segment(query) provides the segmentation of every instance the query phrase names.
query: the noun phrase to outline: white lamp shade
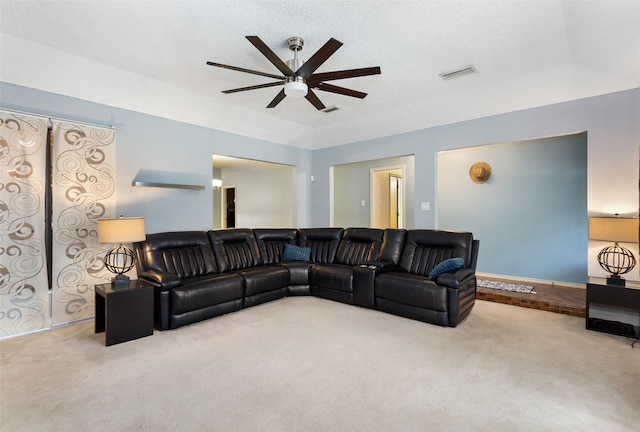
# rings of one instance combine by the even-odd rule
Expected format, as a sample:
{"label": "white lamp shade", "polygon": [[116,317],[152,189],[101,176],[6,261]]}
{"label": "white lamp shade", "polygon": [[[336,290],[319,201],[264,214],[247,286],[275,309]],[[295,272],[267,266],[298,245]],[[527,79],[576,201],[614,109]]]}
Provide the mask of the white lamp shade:
{"label": "white lamp shade", "polygon": [[117,219],[104,219],[98,220],[98,239],[99,243],[128,243],[142,241],[146,239],[145,231],[144,218],[139,217],[131,218],[124,218],[122,217]]}
{"label": "white lamp shade", "polygon": [[303,82],[297,81],[292,81],[285,84],[284,89],[285,94],[290,97],[304,97],[307,95],[308,89],[307,85]]}
{"label": "white lamp shade", "polygon": [[589,238],[592,240],[635,243],[639,242],[639,230],[638,219],[631,218],[601,217],[589,218]]}

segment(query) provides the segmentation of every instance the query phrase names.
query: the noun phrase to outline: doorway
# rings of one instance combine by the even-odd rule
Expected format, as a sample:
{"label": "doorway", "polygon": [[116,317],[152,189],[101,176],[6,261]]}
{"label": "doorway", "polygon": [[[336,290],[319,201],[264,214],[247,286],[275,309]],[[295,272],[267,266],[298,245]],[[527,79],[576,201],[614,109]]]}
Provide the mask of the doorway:
{"label": "doorway", "polygon": [[[398,226],[405,228],[413,226],[415,214],[411,210],[414,206],[414,155],[408,155],[391,158],[364,161],[332,166],[330,172],[330,225],[346,227],[351,226],[369,227],[382,229],[391,227],[390,214],[394,213]],[[397,199],[393,199],[397,205],[397,210],[390,208],[391,182],[399,181],[394,187],[397,193]],[[391,180],[391,175],[396,176],[395,180]]]}
{"label": "doorway", "polygon": [[371,185],[370,189],[371,199],[371,227],[376,228],[399,228],[401,229],[405,227],[404,206],[404,166],[398,166],[396,167],[387,167],[371,169],[370,173],[371,179]]}
{"label": "doorway", "polygon": [[222,199],[223,221],[223,228],[236,228],[236,186],[223,187]]}

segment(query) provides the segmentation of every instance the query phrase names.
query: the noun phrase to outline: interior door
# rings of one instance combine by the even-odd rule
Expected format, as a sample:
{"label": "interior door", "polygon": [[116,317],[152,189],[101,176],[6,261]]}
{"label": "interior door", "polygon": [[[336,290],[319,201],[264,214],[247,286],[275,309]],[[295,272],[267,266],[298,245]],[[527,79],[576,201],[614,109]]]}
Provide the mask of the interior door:
{"label": "interior door", "polygon": [[225,189],[224,198],[225,196],[225,228],[236,228],[236,187],[230,187]]}
{"label": "interior door", "polygon": [[403,201],[403,177],[400,175],[393,172],[389,176],[389,212],[390,228],[404,228]]}
{"label": "interior door", "polygon": [[390,173],[389,178],[389,228],[398,228],[398,179],[399,178]]}

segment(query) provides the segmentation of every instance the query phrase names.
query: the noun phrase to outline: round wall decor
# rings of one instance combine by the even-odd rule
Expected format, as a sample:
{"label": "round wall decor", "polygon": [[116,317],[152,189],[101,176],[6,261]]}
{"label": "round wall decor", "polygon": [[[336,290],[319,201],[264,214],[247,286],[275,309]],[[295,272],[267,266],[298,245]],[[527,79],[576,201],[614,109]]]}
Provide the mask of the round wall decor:
{"label": "round wall decor", "polygon": [[481,184],[487,182],[491,176],[492,171],[490,165],[485,162],[477,162],[472,165],[469,171],[469,175],[472,181],[476,183]]}

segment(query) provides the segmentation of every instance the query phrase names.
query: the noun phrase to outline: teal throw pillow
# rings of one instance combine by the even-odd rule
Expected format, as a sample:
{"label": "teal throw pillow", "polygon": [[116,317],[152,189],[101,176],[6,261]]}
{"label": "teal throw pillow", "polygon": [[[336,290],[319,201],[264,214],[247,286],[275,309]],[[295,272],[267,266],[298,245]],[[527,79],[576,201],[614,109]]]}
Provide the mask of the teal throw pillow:
{"label": "teal throw pillow", "polygon": [[430,271],[428,278],[434,281],[440,274],[457,270],[465,266],[464,259],[460,258],[451,258],[440,263]]}
{"label": "teal throw pillow", "polygon": [[311,249],[308,247],[300,247],[293,245],[289,244],[285,244],[284,249],[283,257],[283,261],[309,261],[310,259]]}

